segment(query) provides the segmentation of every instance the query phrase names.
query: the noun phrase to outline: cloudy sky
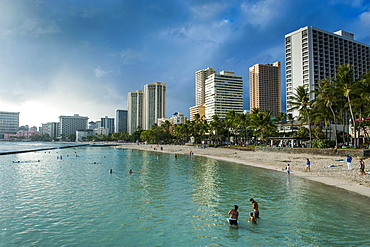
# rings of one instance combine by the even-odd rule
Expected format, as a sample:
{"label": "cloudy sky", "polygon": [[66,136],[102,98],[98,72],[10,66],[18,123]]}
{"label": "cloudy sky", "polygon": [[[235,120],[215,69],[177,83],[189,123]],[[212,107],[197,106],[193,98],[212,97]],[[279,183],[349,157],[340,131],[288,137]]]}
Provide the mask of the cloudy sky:
{"label": "cloudy sky", "polygon": [[20,125],[40,126],[43,122],[58,121],[58,116],[78,114],[86,116],[95,121],[105,116],[114,117],[115,109],[127,109],[127,93],[143,89],[144,85],[158,81],[167,83],[167,116],[178,110],[189,117],[189,107],[194,106],[194,75],[195,71],[211,67],[218,71],[230,70],[244,78],[244,108],[249,110],[249,68],[257,63],[270,63],[281,61],[284,65],[284,35],[305,26],[313,26],[332,32],[342,29],[355,34],[355,39],[361,42],[370,44],[370,0],[364,0],[220,0],[158,0],[154,1],[128,0],[0,0],[0,111],[20,111]]}

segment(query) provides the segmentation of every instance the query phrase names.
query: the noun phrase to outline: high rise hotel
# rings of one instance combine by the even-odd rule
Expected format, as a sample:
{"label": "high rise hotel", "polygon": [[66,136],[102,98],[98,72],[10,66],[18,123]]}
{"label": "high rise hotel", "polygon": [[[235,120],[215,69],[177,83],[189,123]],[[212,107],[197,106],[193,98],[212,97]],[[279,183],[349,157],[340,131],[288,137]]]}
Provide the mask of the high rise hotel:
{"label": "high rise hotel", "polygon": [[162,118],[165,117],[166,111],[166,83],[162,82],[155,82],[152,84],[146,84],[144,87],[144,124],[143,129],[151,129],[153,124],[158,122],[158,118]]}
{"label": "high rise hotel", "polygon": [[205,116],[207,120],[211,120],[213,115],[217,115],[221,118],[225,118],[226,114],[231,110],[235,110],[238,114],[243,112],[243,80],[241,76],[236,76],[233,72],[225,71],[221,71],[219,75],[215,73],[208,76],[205,82]]}
{"label": "high rise hotel", "polygon": [[128,93],[128,116],[127,114],[128,122],[128,133],[130,134],[134,133],[137,129],[138,126],[143,127],[143,91],[141,90],[137,90],[136,92],[132,92]]}
{"label": "high rise hotel", "polygon": [[[309,91],[314,90],[319,80],[335,77],[338,67],[343,64],[349,64],[353,66],[354,77],[357,78],[366,72],[370,69],[370,46],[354,40],[354,34],[340,30],[336,32],[332,33],[310,26],[306,26],[285,36],[286,66],[286,82],[287,98],[293,95],[296,88],[303,85],[309,89]],[[293,112],[293,115],[297,116],[298,112]],[[311,100],[315,95],[311,94]],[[290,107],[288,103],[287,111]]]}
{"label": "high rise hotel", "polygon": [[276,62],[272,64],[257,64],[249,68],[250,76],[250,109],[259,108],[262,113],[267,110],[271,111],[273,117],[276,117],[278,113],[282,111],[281,106],[281,91],[280,87],[281,83],[280,74],[280,62]]}
{"label": "high rise hotel", "polygon": [[127,116],[128,120],[128,133],[131,134],[135,132],[139,126],[143,129],[150,129],[154,123],[158,123],[158,118],[164,118],[166,113],[166,83],[162,82],[155,82],[152,84],[148,84],[144,85],[144,90],[137,90],[136,92],[132,92],[128,93],[128,112]]}
{"label": "high rise hotel", "polygon": [[195,86],[196,105],[189,108],[190,112],[190,120],[194,120],[195,114],[199,114],[202,118],[204,115],[207,120],[211,120],[213,115],[217,115],[221,118],[225,118],[226,114],[231,110],[234,110],[239,113],[243,113],[243,80],[241,76],[236,76],[234,72],[222,71],[218,74],[214,69],[209,67],[206,69],[196,71],[195,76]]}
{"label": "high rise hotel", "polygon": [[205,104],[205,82],[209,75],[215,74],[217,72],[212,68],[207,67],[209,68],[201,70],[200,70],[195,73],[196,87],[196,106],[201,106]]}

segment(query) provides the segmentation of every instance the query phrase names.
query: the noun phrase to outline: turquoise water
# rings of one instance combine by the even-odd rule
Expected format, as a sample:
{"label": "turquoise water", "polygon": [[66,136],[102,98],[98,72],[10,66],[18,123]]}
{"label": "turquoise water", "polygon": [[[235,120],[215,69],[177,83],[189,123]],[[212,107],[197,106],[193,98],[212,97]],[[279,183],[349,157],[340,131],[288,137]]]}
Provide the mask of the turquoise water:
{"label": "turquoise water", "polygon": [[[343,190],[298,178],[293,175],[289,178],[282,173],[204,158],[180,154],[176,160],[173,154],[161,154],[149,152],[103,147],[81,147],[74,148],[0,156],[0,246],[204,246],[370,246],[369,198]],[[226,220],[228,210],[238,203],[241,223],[238,229],[229,227]],[[252,211],[249,197],[255,198],[260,204],[260,219],[257,225],[248,224],[248,214]],[[113,169],[113,174],[108,173],[109,169]],[[64,159],[57,159],[61,154]],[[133,170],[132,174],[128,173],[129,169]]]}

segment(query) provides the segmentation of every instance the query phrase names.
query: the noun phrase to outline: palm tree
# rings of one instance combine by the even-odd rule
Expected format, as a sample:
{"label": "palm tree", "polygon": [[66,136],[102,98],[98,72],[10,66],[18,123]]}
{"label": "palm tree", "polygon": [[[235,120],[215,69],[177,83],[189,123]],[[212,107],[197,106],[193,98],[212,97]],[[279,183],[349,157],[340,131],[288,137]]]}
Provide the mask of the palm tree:
{"label": "palm tree", "polygon": [[353,108],[353,102],[351,102],[351,97],[358,84],[354,79],[353,75],[352,66],[348,64],[343,64],[338,67],[338,70],[336,76],[336,82],[338,87],[340,88],[347,100],[347,104],[349,108],[350,113],[353,126],[354,134],[355,145],[357,146],[356,129],[356,123]]}
{"label": "palm tree", "polygon": [[223,133],[225,129],[225,125],[223,119],[219,118],[219,117],[217,114],[212,116],[212,120],[209,124],[209,129],[214,139],[214,142],[218,144],[220,143],[218,142],[222,142]]}
{"label": "palm tree", "polygon": [[259,137],[261,141],[263,141],[267,140],[269,134],[270,135],[275,131],[276,133],[276,127],[273,122],[271,112],[269,109],[268,111],[262,112],[256,111],[251,113],[250,120],[250,128],[254,131],[255,135]]}
{"label": "palm tree", "polygon": [[310,143],[312,143],[311,125],[310,112],[310,105],[311,103],[309,97],[309,93],[307,88],[303,86],[299,86],[296,88],[296,92],[292,96],[288,97],[288,101],[287,103],[292,106],[289,110],[291,111],[294,110],[298,110],[299,114],[299,119],[305,121],[306,119],[309,126],[309,135]]}
{"label": "palm tree", "polygon": [[[245,143],[246,143],[248,138],[248,130],[249,120],[249,116],[248,114],[240,113],[236,115],[236,128],[239,132],[241,137],[243,132],[244,132],[244,141],[241,141]],[[237,139],[241,139],[243,138],[239,138]]]}
{"label": "palm tree", "polygon": [[316,97],[314,101],[313,106],[315,109],[321,109],[321,111],[319,110],[316,111],[319,112],[321,117],[323,116],[327,116],[327,114],[322,114],[325,110],[329,108],[334,120],[334,128],[333,132],[334,132],[335,145],[338,146],[337,133],[337,118],[336,113],[334,109],[335,103],[337,102],[337,98],[338,92],[337,88],[331,79],[325,79],[320,81],[315,91],[315,93]]}
{"label": "palm tree", "polygon": [[228,141],[230,141],[230,132],[234,135],[236,130],[237,122],[237,117],[236,119],[237,114],[234,109],[232,109],[226,114],[225,119],[225,123],[228,133]]}
{"label": "palm tree", "polygon": [[287,121],[290,122],[292,134],[293,137],[293,131],[294,119],[295,119],[292,113],[287,113]]}

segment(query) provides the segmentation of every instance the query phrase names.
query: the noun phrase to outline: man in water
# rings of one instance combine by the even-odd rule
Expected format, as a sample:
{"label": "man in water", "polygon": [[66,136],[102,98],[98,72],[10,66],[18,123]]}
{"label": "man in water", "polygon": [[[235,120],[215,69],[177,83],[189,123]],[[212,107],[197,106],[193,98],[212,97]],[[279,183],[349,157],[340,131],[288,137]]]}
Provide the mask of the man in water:
{"label": "man in water", "polygon": [[230,226],[235,225],[237,226],[238,224],[238,214],[239,214],[237,210],[238,210],[238,205],[234,205],[234,209],[232,209],[227,213],[230,215],[230,219],[229,220]]}
{"label": "man in water", "polygon": [[250,198],[250,202],[252,203],[252,207],[254,212],[253,211],[254,215],[255,218],[259,218],[259,214],[258,203],[252,198]]}
{"label": "man in water", "polygon": [[351,166],[352,158],[352,157],[347,154],[346,156],[347,158],[347,162],[348,170],[352,170],[352,164]]}

